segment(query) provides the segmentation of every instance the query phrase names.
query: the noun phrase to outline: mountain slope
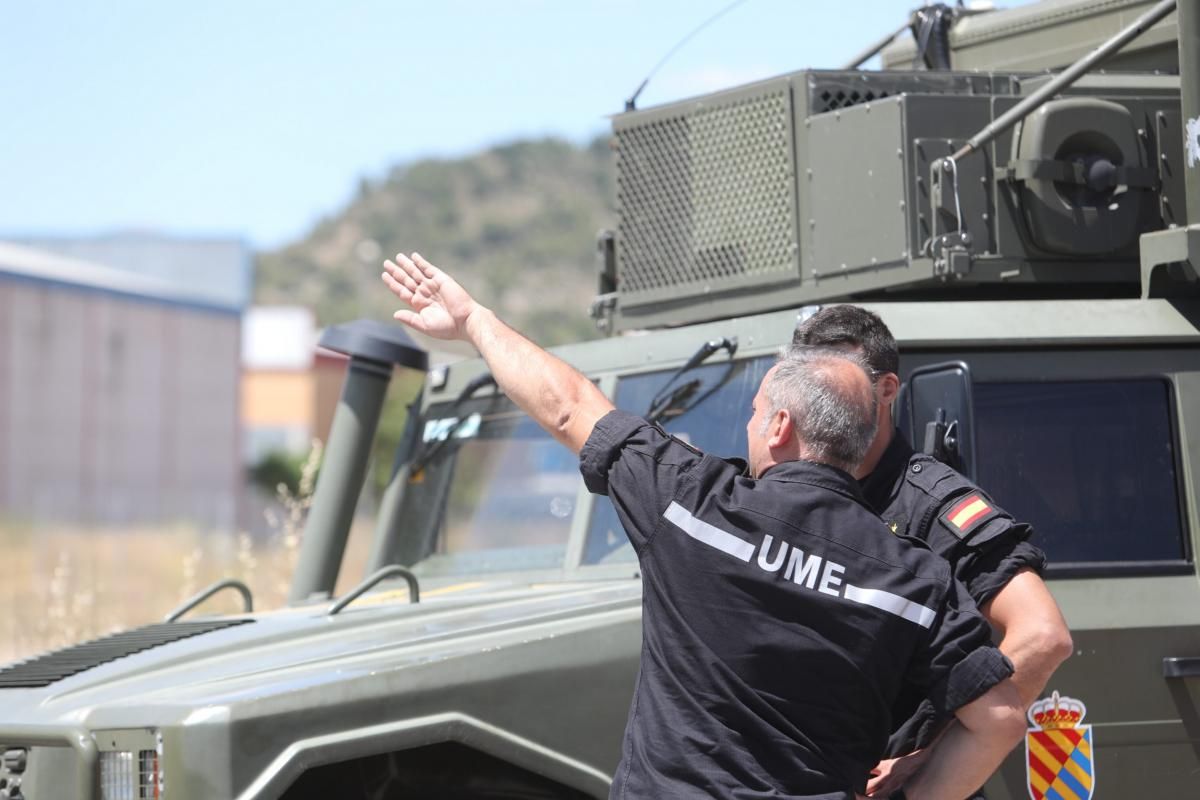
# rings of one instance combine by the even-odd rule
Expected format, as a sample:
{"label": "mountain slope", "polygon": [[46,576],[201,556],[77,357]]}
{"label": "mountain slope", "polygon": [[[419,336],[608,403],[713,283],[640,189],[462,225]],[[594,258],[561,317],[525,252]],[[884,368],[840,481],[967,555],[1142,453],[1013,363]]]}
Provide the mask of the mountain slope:
{"label": "mountain slope", "polygon": [[596,231],[612,225],[612,163],[606,137],[582,147],[557,139],[513,142],[458,160],[423,160],[393,169],[382,182],[363,181],[355,198],[339,213],[318,223],[305,239],[258,257],[255,298],[258,303],[298,303],[313,307],[322,326],[365,316],[386,320],[396,305],[379,281],[380,263],[387,253],[418,251],[453,274],[483,302],[539,343],[556,344],[597,335],[585,311],[596,290],[594,247]]}

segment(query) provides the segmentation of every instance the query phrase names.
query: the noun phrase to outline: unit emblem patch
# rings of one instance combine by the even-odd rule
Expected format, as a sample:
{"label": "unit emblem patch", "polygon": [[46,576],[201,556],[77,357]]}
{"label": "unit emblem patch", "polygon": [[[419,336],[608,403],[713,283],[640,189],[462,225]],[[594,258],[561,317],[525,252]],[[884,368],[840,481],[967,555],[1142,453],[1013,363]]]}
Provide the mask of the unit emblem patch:
{"label": "unit emblem patch", "polygon": [[939,517],[948,529],[959,538],[964,539],[985,523],[1001,513],[978,492],[973,492],[954,502]]}
{"label": "unit emblem patch", "polygon": [[1052,696],[1035,702],[1029,710],[1028,716],[1032,724],[1026,735],[1026,761],[1029,792],[1032,800],[1091,800],[1095,783],[1092,726],[1080,724],[1087,710],[1082,702],[1054,692]]}

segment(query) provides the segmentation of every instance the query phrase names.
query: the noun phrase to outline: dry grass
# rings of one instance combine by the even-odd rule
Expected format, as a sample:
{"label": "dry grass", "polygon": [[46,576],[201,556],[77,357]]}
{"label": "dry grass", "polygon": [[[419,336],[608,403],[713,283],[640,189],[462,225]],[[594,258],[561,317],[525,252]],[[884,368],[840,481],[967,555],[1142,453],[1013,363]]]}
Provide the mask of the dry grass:
{"label": "dry grass", "polygon": [[[256,611],[283,606],[299,552],[301,535],[309,504],[319,451],[310,461],[298,497],[280,492],[268,536],[204,532],[185,525],[115,530],[0,521],[0,541],[7,580],[0,584],[0,600],[7,612],[0,621],[0,664],[127,628],[157,622],[186,599],[214,581],[233,576],[245,582],[253,592]],[[358,519],[352,529],[336,591],[342,592],[362,578],[374,520]],[[221,592],[191,614],[241,612],[241,598],[236,592]]]}

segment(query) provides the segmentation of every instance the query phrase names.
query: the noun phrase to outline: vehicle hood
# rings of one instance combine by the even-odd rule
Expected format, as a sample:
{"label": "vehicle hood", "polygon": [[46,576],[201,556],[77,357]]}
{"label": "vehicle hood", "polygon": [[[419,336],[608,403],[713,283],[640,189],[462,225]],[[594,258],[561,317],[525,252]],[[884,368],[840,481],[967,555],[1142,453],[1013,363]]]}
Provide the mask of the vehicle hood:
{"label": "vehicle hood", "polygon": [[405,591],[370,594],[332,617],[327,613],[329,603],[226,618],[247,622],[161,645],[97,665],[41,688],[0,688],[0,730],[7,724],[81,727],[146,725],[145,710],[152,709],[155,724],[196,721],[197,715],[226,713],[240,703],[269,704],[271,696],[306,691],[336,691],[337,684],[390,670],[402,682],[405,671],[428,673],[438,662],[481,654],[534,638],[558,636],[607,616],[626,618],[640,614],[640,581],[625,579],[605,582],[524,584],[472,582],[429,592],[416,604],[408,604]]}

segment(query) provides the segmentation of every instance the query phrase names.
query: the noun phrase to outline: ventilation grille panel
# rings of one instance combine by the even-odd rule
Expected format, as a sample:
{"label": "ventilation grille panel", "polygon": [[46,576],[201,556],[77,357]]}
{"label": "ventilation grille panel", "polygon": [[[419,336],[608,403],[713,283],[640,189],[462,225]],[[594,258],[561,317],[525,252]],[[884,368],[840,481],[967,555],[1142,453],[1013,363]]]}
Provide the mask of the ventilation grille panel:
{"label": "ventilation grille panel", "polygon": [[814,114],[824,113],[888,97],[890,93],[885,90],[875,91],[865,88],[860,89],[832,86],[821,87],[811,103]]}
{"label": "ventilation grille panel", "polygon": [[787,80],[776,80],[730,96],[620,119],[615,124],[618,150],[617,195],[619,214],[617,249],[619,284],[623,306],[797,278],[799,271],[795,234],[795,190],[791,91]]}
{"label": "ventilation grille panel", "polygon": [[947,95],[1014,94],[1017,88],[1012,76],[981,73],[929,72],[919,71],[875,72],[865,71],[815,70],[806,73],[808,102],[807,115],[812,116],[839,110],[901,94]]}
{"label": "ventilation grille panel", "polygon": [[122,632],[48,653],[0,669],[0,689],[42,687],[97,666],[149,649],[180,640],[253,621],[249,619],[226,619],[206,621],[161,623]]}

